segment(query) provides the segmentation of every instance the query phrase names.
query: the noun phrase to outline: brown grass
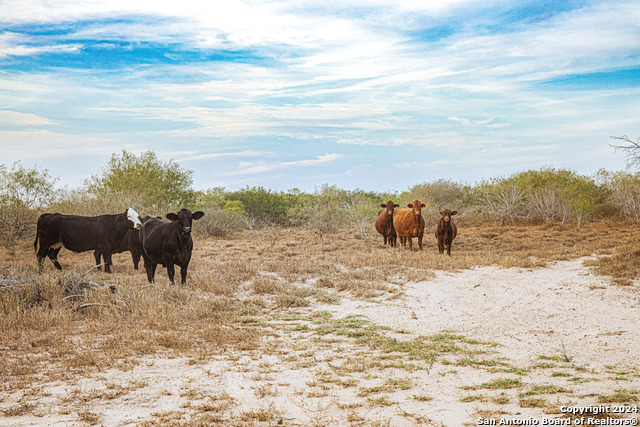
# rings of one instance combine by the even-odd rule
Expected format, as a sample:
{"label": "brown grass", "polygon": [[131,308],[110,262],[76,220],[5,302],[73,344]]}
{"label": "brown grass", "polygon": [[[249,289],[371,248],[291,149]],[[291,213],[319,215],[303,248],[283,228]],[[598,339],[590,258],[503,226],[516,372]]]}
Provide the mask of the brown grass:
{"label": "brown grass", "polygon": [[[229,239],[196,239],[187,286],[170,286],[164,268],[160,267],[156,275],[156,288],[146,286],[145,270],[133,271],[129,253],[114,255],[114,275],[93,271],[86,276],[87,280],[117,285],[117,292],[111,292],[107,285],[96,290],[82,289],[81,294],[70,299],[63,286],[70,272],[83,273],[93,265],[92,253],[74,254],[63,249],[59,258],[65,273],[56,272],[47,259],[43,275],[35,273],[36,261],[31,238],[9,250],[0,247],[0,276],[15,278],[19,284],[0,287],[0,377],[4,393],[28,389],[44,382],[70,380],[103,371],[108,368],[130,369],[145,355],[185,356],[197,361],[229,350],[250,351],[266,346],[264,338],[273,334],[272,326],[262,320],[294,316],[313,301],[336,303],[342,293],[361,299],[393,299],[402,294],[404,282],[429,280],[433,270],[453,271],[487,265],[504,267],[535,268],[555,260],[564,260],[595,254],[603,257],[592,263],[599,273],[628,280],[640,277],[640,227],[618,222],[599,222],[577,227],[570,225],[544,225],[461,227],[450,257],[438,255],[435,238],[427,233],[422,253],[384,247],[381,237],[372,230],[362,239],[356,231],[346,231],[332,239],[321,239],[306,231],[297,229],[267,233],[247,232]],[[238,413],[238,418],[245,422],[278,420],[280,414],[277,408],[267,406]],[[85,410],[78,415],[86,423],[100,423],[100,413]],[[33,407],[26,403],[5,410],[5,415],[32,411]],[[276,390],[262,387],[255,391],[268,396]],[[156,416],[158,422],[173,419],[170,413]]]}

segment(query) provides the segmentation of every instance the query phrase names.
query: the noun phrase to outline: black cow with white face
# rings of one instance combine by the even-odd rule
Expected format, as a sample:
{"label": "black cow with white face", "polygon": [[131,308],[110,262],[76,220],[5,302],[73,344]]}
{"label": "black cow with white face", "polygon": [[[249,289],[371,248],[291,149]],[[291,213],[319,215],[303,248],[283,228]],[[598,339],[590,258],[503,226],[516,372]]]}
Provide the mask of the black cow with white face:
{"label": "black cow with white face", "polygon": [[198,211],[193,213],[186,209],[181,209],[178,214],[169,213],[165,216],[171,221],[167,221],[157,218],[150,218],[143,223],[140,232],[140,238],[142,245],[145,268],[149,283],[153,284],[156,268],[159,263],[166,267],[170,282],[174,284],[175,269],[174,265],[181,266],[181,284],[186,284],[187,269],[191,258],[193,243],[191,233],[193,220],[197,220],[203,217],[205,213]]}
{"label": "black cow with white face", "polygon": [[[92,250],[97,251],[104,259],[106,273],[110,273],[112,248],[124,237],[128,230],[137,229],[141,227],[141,218],[135,210],[129,207],[124,213],[111,215],[102,215],[90,217],[73,215],[65,215],[57,213],[46,213],[41,215],[38,220],[34,247],[37,251],[38,267],[42,271],[44,258],[48,256],[58,270],[63,270],[57,259],[59,251],[63,247],[74,252],[82,252]],[[40,246],[38,249],[38,241],[40,241]]]}

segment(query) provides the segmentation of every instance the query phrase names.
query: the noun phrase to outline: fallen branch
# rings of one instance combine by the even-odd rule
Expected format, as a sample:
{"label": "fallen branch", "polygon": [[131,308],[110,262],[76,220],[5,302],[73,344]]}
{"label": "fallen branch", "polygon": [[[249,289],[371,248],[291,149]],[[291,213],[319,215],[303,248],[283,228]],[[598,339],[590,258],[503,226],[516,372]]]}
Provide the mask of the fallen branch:
{"label": "fallen branch", "polygon": [[45,301],[49,302],[49,300],[42,296],[37,279],[31,278],[24,278],[13,276],[8,268],[3,267],[9,274],[0,276],[0,291],[5,292],[11,292],[16,298],[30,306]]}
{"label": "fallen branch", "polygon": [[86,303],[79,306],[74,310],[77,311],[84,309],[88,307],[111,307],[115,308],[119,310],[125,310],[129,312],[132,310],[125,306],[126,307],[118,307],[120,306],[114,304],[96,303]]}
{"label": "fallen branch", "polygon": [[97,268],[99,268],[105,265],[105,263],[101,263],[101,264],[96,265],[91,268],[84,273],[80,275],[80,277],[84,277],[87,274],[93,270]]}
{"label": "fallen branch", "polygon": [[170,292],[167,290],[159,287],[154,284],[147,284],[149,285],[142,286],[141,289],[142,290],[149,287],[152,287],[164,292]]}

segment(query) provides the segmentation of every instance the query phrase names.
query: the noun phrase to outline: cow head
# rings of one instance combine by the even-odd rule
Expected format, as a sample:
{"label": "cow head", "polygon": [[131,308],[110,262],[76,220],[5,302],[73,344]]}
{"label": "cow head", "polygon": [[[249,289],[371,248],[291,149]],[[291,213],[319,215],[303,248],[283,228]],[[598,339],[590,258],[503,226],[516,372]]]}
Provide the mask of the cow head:
{"label": "cow head", "polygon": [[416,216],[421,216],[421,209],[425,207],[426,205],[417,200],[416,199],[413,203],[409,203],[407,206],[411,209]]}
{"label": "cow head", "polygon": [[399,207],[399,204],[395,204],[391,201],[389,201],[385,204],[381,204],[381,207],[386,209],[386,213],[391,216],[394,212],[394,209]]}
{"label": "cow head", "polygon": [[133,209],[132,208],[128,208],[122,215],[117,218],[117,221],[131,221],[132,227],[135,229],[140,229],[140,228],[142,224],[142,219],[138,213]]}
{"label": "cow head", "polygon": [[451,221],[452,217],[452,216],[457,214],[457,211],[452,211],[449,209],[444,209],[440,212],[442,216],[444,221],[447,223]]}
{"label": "cow head", "polygon": [[176,222],[180,225],[180,231],[185,234],[190,234],[192,227],[192,221],[197,220],[203,217],[204,213],[201,211],[197,211],[193,213],[187,209],[181,209],[177,214],[173,213],[169,213],[165,216],[171,221]]}

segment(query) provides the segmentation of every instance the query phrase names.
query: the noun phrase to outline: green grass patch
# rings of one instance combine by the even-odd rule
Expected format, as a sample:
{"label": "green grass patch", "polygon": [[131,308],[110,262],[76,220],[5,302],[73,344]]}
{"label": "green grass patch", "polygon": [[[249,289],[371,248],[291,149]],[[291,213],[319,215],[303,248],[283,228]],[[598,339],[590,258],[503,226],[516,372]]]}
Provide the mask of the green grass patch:
{"label": "green grass patch", "polygon": [[465,390],[491,389],[511,389],[516,388],[522,386],[522,381],[518,378],[514,379],[508,378],[498,378],[500,379],[495,379],[487,383],[483,383],[479,385],[471,386],[464,386],[459,388]]}
{"label": "green grass patch", "polygon": [[597,399],[598,403],[635,403],[640,401],[640,390],[634,389],[630,390],[626,389],[616,389],[613,394],[609,395],[599,395]]}
{"label": "green grass patch", "polygon": [[572,377],[573,375],[574,374],[558,371],[551,373],[551,377]]}
{"label": "green grass patch", "polygon": [[475,402],[473,401],[485,402],[487,401],[487,397],[485,395],[477,394],[471,394],[458,398],[460,402],[464,403]]}
{"label": "green grass patch", "polygon": [[523,398],[519,400],[519,405],[524,408],[543,408],[547,406],[548,404],[546,399],[542,398]]}
{"label": "green grass patch", "polygon": [[560,387],[553,385],[538,385],[526,391],[518,393],[518,397],[526,397],[534,395],[543,394],[569,393],[573,391]]}

